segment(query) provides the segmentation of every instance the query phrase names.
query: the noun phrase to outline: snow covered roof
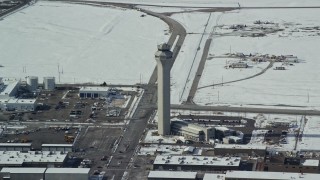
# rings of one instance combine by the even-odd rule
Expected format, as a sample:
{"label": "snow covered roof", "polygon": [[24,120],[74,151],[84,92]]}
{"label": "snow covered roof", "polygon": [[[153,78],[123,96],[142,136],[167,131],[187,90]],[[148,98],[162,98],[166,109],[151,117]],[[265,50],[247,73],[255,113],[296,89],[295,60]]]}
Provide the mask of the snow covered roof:
{"label": "snow covered roof", "polygon": [[303,161],[302,160],[301,165],[306,166],[313,166],[318,167],[319,165],[319,160],[313,159],[307,159]]}
{"label": "snow covered roof", "polygon": [[16,103],[21,104],[34,104],[36,101],[36,99],[17,99]]}
{"label": "snow covered roof", "polygon": [[31,147],[31,143],[0,143],[0,147]]}
{"label": "snow covered roof", "polygon": [[179,179],[195,179],[197,174],[197,172],[191,172],[175,171],[150,171],[148,178],[156,178],[167,179],[165,178],[172,179],[170,178]]}
{"label": "snow covered roof", "polygon": [[3,88],[1,92],[0,90],[0,95],[10,95],[11,93],[19,83],[19,81],[13,81],[15,82],[10,82],[10,83],[6,85],[7,86]]}
{"label": "snow covered roof", "polygon": [[24,174],[28,173],[33,174],[37,173],[42,174],[45,172],[46,168],[23,168],[25,167],[11,168],[5,167],[0,171],[2,172],[6,172],[18,174],[19,173]]}
{"label": "snow covered roof", "polygon": [[196,156],[168,156],[158,155],[155,160],[153,164],[166,164],[183,166],[184,165],[188,166],[189,165],[209,166],[233,166],[231,167],[239,166],[240,162],[240,158],[234,157],[224,157]]}
{"label": "snow covered roof", "polygon": [[29,162],[36,163],[45,163],[50,162],[59,163],[63,163],[67,155],[65,152],[65,154],[57,153],[53,153],[49,151],[30,151],[26,152],[16,151],[0,151],[0,164],[23,165],[21,164],[26,163],[31,163]]}
{"label": "snow covered roof", "polygon": [[219,174],[205,173],[204,178],[203,176],[203,180],[224,180],[225,178],[225,174]]}
{"label": "snow covered roof", "polygon": [[90,168],[48,168],[46,172],[47,173],[55,173],[60,174],[60,173],[64,174],[68,173],[66,174],[89,174]]}
{"label": "snow covered roof", "polygon": [[107,87],[102,87],[96,86],[94,87],[81,87],[79,91],[80,93],[89,92],[106,92],[110,89]]}
{"label": "snow covered roof", "polygon": [[217,149],[249,149],[262,150],[266,150],[266,145],[254,145],[250,144],[246,145],[230,144],[216,144],[214,148]]}
{"label": "snow covered roof", "polygon": [[223,131],[229,131],[231,130],[227,127],[221,126],[220,127],[219,126],[215,127],[216,130]]}
{"label": "snow covered roof", "polygon": [[193,152],[195,148],[196,147],[189,146],[185,148],[184,151],[185,152]]}
{"label": "snow covered roof", "polygon": [[275,180],[273,179],[282,180],[289,180],[296,179],[311,180],[320,179],[320,174],[308,174],[294,173],[276,172],[272,172],[254,171],[228,171],[226,174],[226,178],[245,179],[251,179],[256,180],[260,179],[267,180]]}
{"label": "snow covered roof", "polygon": [[73,144],[42,144],[42,147],[73,147]]}

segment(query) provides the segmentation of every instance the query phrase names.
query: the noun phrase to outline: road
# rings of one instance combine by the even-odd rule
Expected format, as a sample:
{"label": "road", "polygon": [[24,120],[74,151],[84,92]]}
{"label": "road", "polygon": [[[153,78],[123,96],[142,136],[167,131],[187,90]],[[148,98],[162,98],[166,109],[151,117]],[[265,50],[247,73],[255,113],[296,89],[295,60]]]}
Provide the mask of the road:
{"label": "road", "polygon": [[1,17],[14,12],[20,8],[21,8],[30,2],[30,0],[23,0],[22,3],[21,3],[10,9],[1,13],[0,12],[0,17]]}
{"label": "road", "polygon": [[184,110],[204,111],[213,111],[230,112],[234,112],[251,113],[255,113],[274,114],[279,114],[298,115],[305,115],[316,116],[320,116],[320,111],[316,110],[310,110],[296,109],[266,108],[260,108],[240,107],[220,106],[204,106],[192,104],[179,105],[173,104],[175,105],[171,105],[171,109]]}

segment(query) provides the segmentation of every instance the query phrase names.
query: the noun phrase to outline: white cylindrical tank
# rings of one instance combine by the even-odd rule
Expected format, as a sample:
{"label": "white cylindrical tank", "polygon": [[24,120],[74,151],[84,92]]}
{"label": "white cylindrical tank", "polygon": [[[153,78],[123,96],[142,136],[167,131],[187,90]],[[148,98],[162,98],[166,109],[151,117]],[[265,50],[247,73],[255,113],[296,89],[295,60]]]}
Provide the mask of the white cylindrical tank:
{"label": "white cylindrical tank", "polygon": [[43,86],[44,89],[47,90],[54,90],[55,88],[55,77],[44,77]]}
{"label": "white cylindrical tank", "polygon": [[27,80],[28,88],[31,92],[36,91],[38,88],[38,77],[34,76],[28,76]]}

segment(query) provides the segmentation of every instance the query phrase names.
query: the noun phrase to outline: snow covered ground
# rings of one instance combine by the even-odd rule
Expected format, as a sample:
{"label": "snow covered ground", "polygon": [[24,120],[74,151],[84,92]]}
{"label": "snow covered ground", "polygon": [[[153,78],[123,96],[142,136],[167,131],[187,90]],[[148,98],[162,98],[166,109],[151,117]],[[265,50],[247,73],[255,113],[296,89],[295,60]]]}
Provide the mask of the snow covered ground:
{"label": "snow covered ground", "polygon": [[161,20],[150,16],[140,17],[142,12],[115,8],[97,7],[82,5],[78,5],[55,2],[44,2],[42,1],[9,16],[0,21],[0,57],[1,61],[0,74],[4,77],[10,77],[23,78],[30,75],[39,76],[40,80],[45,76],[56,76],[56,82],[67,83],[82,83],[89,82],[100,83],[104,82],[116,84],[133,84],[141,82],[147,82],[156,64],[154,57],[154,53],[156,50],[156,45],[168,39],[168,35],[164,35],[164,30],[168,30],[168,26]]}
{"label": "snow covered ground", "polygon": [[320,134],[319,130],[320,126],[320,117],[318,117],[308,116],[307,119],[306,123],[301,133],[303,138],[299,137],[298,146],[298,147],[300,150],[311,151],[320,151],[320,144],[319,142]]}
{"label": "snow covered ground", "polygon": [[171,83],[172,87],[171,96],[171,103],[175,104],[180,103],[186,100],[190,89],[202,55],[202,50],[209,35],[209,34],[215,26],[217,20],[220,16],[221,13],[203,13],[183,13],[179,14],[175,14],[171,17],[183,25],[188,33],[184,42],[182,46],[179,54],[171,70],[171,74],[172,78]]}
{"label": "snow covered ground", "polygon": [[[248,10],[234,11],[230,13],[224,13],[219,24],[227,25],[238,24],[252,24],[257,20],[271,21],[279,24],[284,30],[262,37],[242,37],[229,35],[222,37],[220,33],[218,38],[214,38],[210,50],[210,54],[218,56],[230,52],[230,45],[233,52],[239,52],[247,54],[252,53],[257,53],[275,55],[293,55],[305,61],[300,63],[295,63],[294,66],[287,66],[285,71],[276,71],[271,68],[264,74],[255,78],[222,86],[208,87],[197,91],[194,101],[198,104],[206,105],[207,104],[242,106],[272,106],[277,107],[281,106],[317,109],[320,107],[320,88],[319,83],[320,79],[318,71],[320,67],[317,48],[320,41],[320,32],[317,30],[305,30],[302,28],[320,26],[320,19],[319,21],[320,12],[316,9],[297,9],[293,10],[287,9],[281,9],[277,10]],[[215,58],[207,62],[198,87],[200,87],[212,84],[214,82],[220,82],[224,79],[238,79],[246,73],[252,69],[235,70],[240,73],[234,73],[234,70],[224,70],[220,59]],[[273,67],[282,65],[279,63],[275,63]],[[224,73],[221,71],[230,71]]]}

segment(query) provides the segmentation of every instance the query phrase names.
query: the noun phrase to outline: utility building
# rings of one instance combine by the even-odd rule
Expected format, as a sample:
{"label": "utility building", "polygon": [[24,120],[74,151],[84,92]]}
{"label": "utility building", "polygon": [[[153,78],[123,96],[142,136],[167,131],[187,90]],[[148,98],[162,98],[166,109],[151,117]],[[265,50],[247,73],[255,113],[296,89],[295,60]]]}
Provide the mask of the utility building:
{"label": "utility building", "polygon": [[155,54],[155,58],[157,62],[157,68],[158,74],[157,78],[158,88],[158,133],[161,135],[169,135],[170,133],[170,73],[172,62],[172,57],[173,53],[170,50],[170,45],[164,43],[158,45],[158,50]]}

